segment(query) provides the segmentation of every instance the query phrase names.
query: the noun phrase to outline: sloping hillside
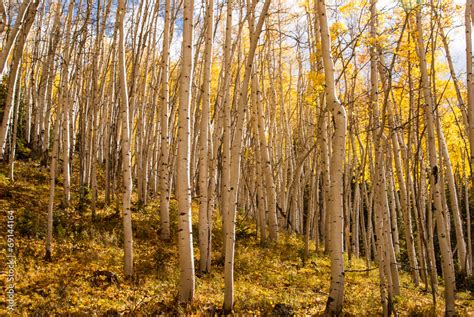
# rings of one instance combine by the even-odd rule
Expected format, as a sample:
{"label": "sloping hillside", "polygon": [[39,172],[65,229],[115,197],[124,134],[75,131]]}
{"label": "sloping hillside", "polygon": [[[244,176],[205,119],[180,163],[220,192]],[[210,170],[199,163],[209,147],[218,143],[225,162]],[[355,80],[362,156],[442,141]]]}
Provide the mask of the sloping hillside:
{"label": "sloping hillside", "polygon": [[[15,291],[17,311],[24,314],[48,314],[75,313],[107,315],[145,313],[164,313],[169,314],[192,313],[218,313],[222,305],[224,290],[221,227],[221,220],[217,212],[213,232],[213,266],[210,275],[197,275],[195,300],[191,306],[181,307],[177,302],[177,285],[179,277],[177,244],[175,240],[167,244],[160,241],[158,207],[154,200],[141,210],[134,209],[133,216],[136,273],[132,282],[123,278],[122,227],[119,209],[113,206],[104,207],[98,211],[96,219],[92,221],[90,209],[80,212],[73,208],[60,209],[61,187],[57,190],[54,229],[53,262],[43,261],[48,190],[46,170],[33,163],[17,162],[16,181],[12,184],[7,177],[6,167],[2,165],[0,176],[0,201],[2,233],[6,231],[6,210],[15,211],[15,238],[17,257]],[[302,258],[304,246],[301,237],[283,233],[279,245],[261,248],[257,242],[255,224],[239,215],[237,226],[237,238],[235,276],[236,280],[236,297],[235,312],[245,314],[319,314],[323,312],[329,284],[330,260],[323,254],[315,252],[312,244],[312,257],[303,265]],[[344,311],[349,315],[375,315],[381,312],[379,297],[378,270],[366,271],[365,262],[354,258],[349,266],[347,260],[345,307]],[[433,315],[431,295],[412,285],[407,274],[402,273],[402,295],[396,299],[395,308],[400,315]],[[474,310],[473,294],[459,293],[458,308],[465,315]],[[193,206],[194,244],[197,253],[197,210]],[[172,200],[172,231],[177,233],[175,200]],[[443,313],[443,299],[438,295],[437,316]],[[5,314],[6,299],[3,295],[0,300],[0,314]],[[6,253],[6,242],[2,234],[1,247],[2,259]],[[5,264],[3,260],[1,286],[5,290]],[[77,202],[78,190],[75,186],[73,201]]]}

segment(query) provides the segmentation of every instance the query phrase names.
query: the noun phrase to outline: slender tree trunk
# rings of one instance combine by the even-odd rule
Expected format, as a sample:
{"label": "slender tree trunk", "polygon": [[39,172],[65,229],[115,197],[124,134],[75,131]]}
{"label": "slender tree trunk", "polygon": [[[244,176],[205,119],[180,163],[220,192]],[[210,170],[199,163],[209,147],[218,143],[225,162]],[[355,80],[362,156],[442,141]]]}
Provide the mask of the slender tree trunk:
{"label": "slender tree trunk", "polygon": [[205,46],[203,78],[203,92],[200,129],[199,167],[199,191],[200,195],[199,216],[199,237],[200,259],[200,268],[201,272],[209,272],[211,264],[211,229],[212,215],[208,215],[208,205],[209,197],[208,193],[209,173],[208,163],[209,123],[210,91],[211,73],[212,51],[214,16],[214,0],[207,0],[206,15],[206,39]]}
{"label": "slender tree trunk", "polygon": [[63,181],[64,195],[63,200],[65,206],[68,206],[70,201],[70,163],[70,143],[72,131],[70,130],[71,116],[71,104],[70,93],[71,87],[69,87],[69,78],[70,80],[69,71],[70,61],[72,49],[71,44],[71,38],[72,20],[75,1],[71,1],[68,7],[68,11],[65,28],[66,40],[64,44],[64,59],[62,65],[60,91],[59,90],[60,98],[60,103],[63,110],[62,144],[63,174]]}
{"label": "slender tree trunk", "polygon": [[344,268],[343,245],[343,212],[342,189],[344,157],[345,157],[346,129],[347,122],[345,109],[341,104],[336,96],[334,70],[334,66],[331,54],[331,44],[327,18],[326,13],[326,5],[324,0],[317,0],[318,4],[318,9],[317,11],[321,26],[321,43],[325,77],[325,83],[326,101],[334,120],[334,128],[333,151],[330,163],[330,196],[328,200],[328,211],[331,215],[330,220],[331,225],[328,234],[331,262],[331,282],[329,295],[326,308],[326,313],[333,315],[337,315],[341,313],[343,305],[344,291]]}
{"label": "slender tree trunk", "polygon": [[441,126],[439,115],[436,115],[436,121],[437,121],[439,145],[441,154],[445,168],[445,175],[447,179],[449,194],[449,198],[450,206],[455,227],[456,242],[457,250],[459,256],[461,271],[466,272],[469,276],[471,273],[471,268],[467,260],[467,252],[466,243],[464,239],[464,233],[461,215],[459,207],[458,198],[452,165],[445,139]]}
{"label": "slender tree trunk", "polygon": [[260,154],[263,167],[262,172],[263,172],[266,185],[265,188],[268,204],[268,211],[267,209],[269,224],[269,236],[271,240],[276,242],[278,239],[278,224],[276,210],[276,193],[271,162],[266,138],[264,128],[264,115],[261,102],[259,86],[257,81],[256,86],[257,101],[258,125],[258,133],[260,145],[259,146],[261,154]]}
{"label": "slender tree trunk", "polygon": [[[17,78],[19,74],[20,64],[23,52],[23,50],[27,37],[35,18],[37,7],[39,3],[39,0],[34,0],[30,7],[29,6],[23,21],[19,21],[19,23],[23,23],[19,37],[14,49],[12,61],[8,78],[8,88],[3,115],[2,124],[0,131],[0,145],[1,157],[5,156],[4,155],[6,142],[13,109],[14,107],[14,96],[16,89]],[[4,60],[2,65],[2,56],[0,56],[0,74],[3,72]],[[0,54],[0,55],[8,49],[9,49],[7,45]],[[32,0],[25,0],[26,3]],[[21,17],[22,16],[18,16],[17,20]]]}
{"label": "slender tree trunk", "polygon": [[472,27],[474,24],[474,0],[466,0],[465,21],[466,43],[466,60],[467,82],[467,96],[468,98],[467,103],[468,123],[469,125],[467,130],[470,147],[471,186],[471,191],[474,187],[474,80],[473,76],[474,66],[473,59],[474,61],[474,54],[472,42]]}
{"label": "slender tree trunk", "polygon": [[255,138],[255,169],[256,173],[255,177],[257,201],[257,211],[258,209],[257,217],[258,221],[257,222],[260,233],[260,244],[265,245],[267,241],[267,230],[266,225],[267,221],[266,210],[266,206],[264,194],[264,187],[262,161],[262,154],[259,134],[260,132],[258,128],[258,86],[257,73],[255,72],[252,78],[252,88],[251,92],[252,110],[252,127]]}
{"label": "slender tree trunk", "polygon": [[171,0],[166,0],[165,11],[165,19],[163,41],[162,60],[161,85],[160,101],[161,99],[161,114],[160,118],[161,130],[161,139],[160,162],[159,176],[160,178],[159,186],[160,196],[160,212],[161,238],[164,240],[170,240],[170,234],[169,204],[170,196],[170,186],[169,182],[170,178],[169,155],[169,144],[170,140],[168,128],[169,112],[169,56],[170,34],[170,18],[171,12],[170,4]]}
{"label": "slender tree trunk", "polygon": [[132,222],[131,202],[132,186],[131,154],[130,145],[130,129],[129,124],[130,120],[128,91],[126,77],[127,79],[126,68],[124,18],[126,9],[125,0],[118,0],[117,15],[117,26],[119,34],[118,51],[118,68],[122,127],[122,166],[123,182],[122,205],[123,224],[124,236],[124,255],[125,275],[130,278],[133,274],[134,270],[133,265],[133,245]]}
{"label": "slender tree trunk", "polygon": [[[19,110],[20,106],[20,87],[18,87],[14,93],[15,97],[13,97],[14,110],[13,115],[14,115],[13,120],[13,128],[10,147],[9,158],[9,174],[10,180],[14,181],[14,172],[15,156],[17,139],[18,123],[18,118],[20,114]],[[17,83],[13,86],[17,86],[20,83]],[[20,79],[17,75],[17,81]]]}
{"label": "slender tree trunk", "polygon": [[225,205],[227,209],[223,210],[225,214],[225,258],[224,277],[225,283],[224,306],[224,312],[227,313],[231,311],[234,303],[234,266],[235,244],[235,223],[237,203],[237,191],[239,186],[240,176],[244,119],[248,100],[248,91],[250,79],[252,72],[254,57],[258,41],[270,4],[271,0],[265,0],[256,26],[250,38],[250,45],[247,57],[245,63],[245,72],[239,95],[236,124],[230,158],[230,183],[228,198],[229,202]]}
{"label": "slender tree trunk", "polygon": [[438,237],[440,247],[442,267],[445,284],[445,298],[446,306],[445,315],[450,316],[455,315],[455,307],[454,303],[455,293],[455,280],[452,254],[447,235],[446,224],[444,213],[445,213],[441,198],[441,184],[439,180],[439,175],[440,167],[438,164],[437,152],[435,140],[434,119],[433,120],[434,102],[430,86],[426,62],[425,49],[423,41],[423,32],[421,16],[421,9],[416,10],[417,52],[420,63],[421,76],[424,99],[426,103],[425,112],[426,122],[428,134],[428,153],[431,171],[430,176],[430,184],[432,189],[433,205],[433,211],[437,223]]}
{"label": "slender tree trunk", "polygon": [[471,268],[472,268],[473,262],[472,248],[473,244],[472,245],[471,226],[471,216],[469,200],[469,193],[468,180],[466,176],[464,176],[465,180],[464,185],[465,192],[464,196],[465,204],[465,208],[467,216],[466,222],[467,230],[467,248],[468,254],[467,259],[469,263]]}
{"label": "slender tree trunk", "polygon": [[[13,47],[24,46],[14,42],[17,40],[19,31],[22,29],[24,30],[28,28],[27,34],[30,29],[26,26],[29,24],[24,22],[27,20],[27,13],[31,4],[38,6],[39,0],[23,0],[18,10],[18,13],[15,19],[15,23],[11,29],[8,32],[5,44],[2,48],[2,50],[0,53],[0,75],[4,72],[6,62]],[[4,16],[5,12],[1,15]]]}
{"label": "slender tree trunk", "polygon": [[52,245],[53,223],[53,213],[54,207],[55,189],[56,173],[57,163],[59,148],[59,136],[61,121],[61,112],[59,108],[56,113],[56,119],[54,124],[53,133],[53,144],[51,160],[50,167],[50,179],[49,198],[47,220],[47,228],[45,252],[45,261],[51,261],[52,257]]}
{"label": "slender tree trunk", "polygon": [[193,24],[194,0],[184,2],[183,16],[184,20],[183,25],[182,64],[180,83],[178,117],[178,143],[177,166],[177,189],[178,211],[179,216],[178,227],[179,260],[180,266],[179,300],[188,303],[192,301],[194,296],[195,282],[193,250],[191,207],[190,161],[190,109],[191,89],[193,65]]}

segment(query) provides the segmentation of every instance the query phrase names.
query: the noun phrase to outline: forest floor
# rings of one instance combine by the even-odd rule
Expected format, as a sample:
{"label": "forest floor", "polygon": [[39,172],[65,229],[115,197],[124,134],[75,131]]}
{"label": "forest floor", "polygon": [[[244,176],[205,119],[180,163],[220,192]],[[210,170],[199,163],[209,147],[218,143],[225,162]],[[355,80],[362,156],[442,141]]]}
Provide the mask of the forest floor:
{"label": "forest floor", "polygon": [[[18,313],[41,315],[77,313],[81,315],[156,314],[208,314],[219,311],[223,302],[224,289],[221,228],[219,215],[215,215],[213,233],[212,273],[205,275],[197,274],[195,299],[190,307],[177,304],[177,287],[179,279],[178,256],[176,237],[168,243],[163,243],[159,237],[158,203],[153,199],[148,205],[133,212],[135,278],[130,282],[123,277],[122,225],[119,205],[103,207],[103,192],[100,192],[96,220],[92,219],[90,207],[86,206],[81,212],[73,208],[59,208],[62,195],[61,179],[58,180],[54,221],[53,262],[44,262],[44,242],[49,191],[49,171],[32,162],[17,162],[14,182],[9,181],[7,165],[0,165],[0,228],[1,232],[0,251],[1,279],[0,315],[6,315],[6,262],[6,211],[13,210],[15,214],[15,243],[17,263],[15,269],[15,301]],[[236,230],[237,234],[235,268],[235,313],[262,315],[291,312],[297,315],[307,314],[318,315],[324,311],[330,279],[330,261],[326,255],[315,251],[311,244],[311,257],[303,265],[302,258],[304,247],[301,237],[283,232],[277,245],[263,247],[258,244],[255,224],[239,215]],[[349,316],[377,315],[381,313],[378,270],[366,272],[346,272],[344,313]],[[432,296],[421,287],[415,287],[406,272],[401,273],[401,296],[395,298],[395,309],[399,315],[442,315],[444,307],[441,286],[437,298],[437,309],[432,309]],[[474,315],[474,301],[471,293],[459,291],[456,303],[460,315]],[[193,205],[193,226],[195,265],[199,258],[197,239],[197,205]],[[353,258],[350,264],[346,258],[347,270],[362,270],[366,268],[363,260]],[[176,202],[171,200],[172,232],[176,232]],[[78,201],[78,188],[75,184],[72,189],[74,204]],[[99,274],[99,270],[112,273]]]}

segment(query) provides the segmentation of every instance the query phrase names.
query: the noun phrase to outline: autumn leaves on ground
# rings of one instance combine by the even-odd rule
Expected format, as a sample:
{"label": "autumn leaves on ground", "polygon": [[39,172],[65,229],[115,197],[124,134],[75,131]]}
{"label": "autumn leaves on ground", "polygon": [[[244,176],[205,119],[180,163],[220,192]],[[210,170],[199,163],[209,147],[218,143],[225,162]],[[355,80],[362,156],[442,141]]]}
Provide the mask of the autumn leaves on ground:
{"label": "autumn leaves on ground", "polygon": [[[122,227],[119,207],[111,206],[98,210],[96,220],[92,220],[90,207],[86,206],[81,212],[77,208],[78,186],[73,186],[73,208],[55,210],[54,243],[55,254],[52,262],[44,262],[44,238],[48,187],[45,183],[48,171],[35,162],[17,162],[16,181],[12,183],[7,177],[6,165],[0,166],[0,209],[5,210],[14,210],[16,222],[17,271],[16,296],[18,312],[31,314],[35,313],[50,314],[81,312],[86,314],[153,313],[177,314],[182,313],[218,313],[222,306],[224,282],[220,220],[216,215],[213,233],[213,267],[210,274],[197,276],[195,301],[189,307],[177,304],[177,295],[179,275],[176,239],[166,244],[160,241],[158,207],[155,199],[143,208],[133,207],[136,273],[132,281],[125,280],[123,273],[123,252]],[[303,263],[304,245],[301,238],[295,235],[284,234],[277,246],[263,247],[259,246],[254,223],[243,216],[239,216],[236,231],[237,239],[235,268],[236,288],[234,312],[249,314],[320,314],[324,311],[329,283],[330,261],[326,255],[314,252],[315,245],[311,244],[311,257]],[[344,312],[350,315],[373,315],[381,313],[378,275],[377,270],[366,271],[365,263],[359,259],[353,259],[350,266],[347,261],[345,307]],[[411,283],[408,274],[402,273],[402,295],[396,299],[395,307],[401,315],[414,314],[433,314],[431,295]],[[459,293],[460,311],[466,313],[474,308],[468,293]],[[173,199],[171,205],[172,231],[176,231],[176,205]],[[441,315],[444,309],[441,295],[436,313]],[[6,314],[4,296],[0,301],[0,314]],[[6,214],[2,213],[0,229],[5,230]],[[197,231],[197,218],[193,216],[193,225]],[[6,249],[2,244],[1,257],[5,255]],[[57,194],[57,204],[60,205],[61,195]]]}

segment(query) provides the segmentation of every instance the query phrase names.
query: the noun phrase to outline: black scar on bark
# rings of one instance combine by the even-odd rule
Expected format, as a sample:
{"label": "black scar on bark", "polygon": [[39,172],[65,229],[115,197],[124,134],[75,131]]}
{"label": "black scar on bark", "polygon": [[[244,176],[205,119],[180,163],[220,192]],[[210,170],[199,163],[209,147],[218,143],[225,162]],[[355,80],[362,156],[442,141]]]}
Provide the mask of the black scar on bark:
{"label": "black scar on bark", "polygon": [[434,175],[435,183],[433,184],[437,184],[438,180],[438,168],[435,164],[435,166],[433,166],[432,171],[433,177]]}

